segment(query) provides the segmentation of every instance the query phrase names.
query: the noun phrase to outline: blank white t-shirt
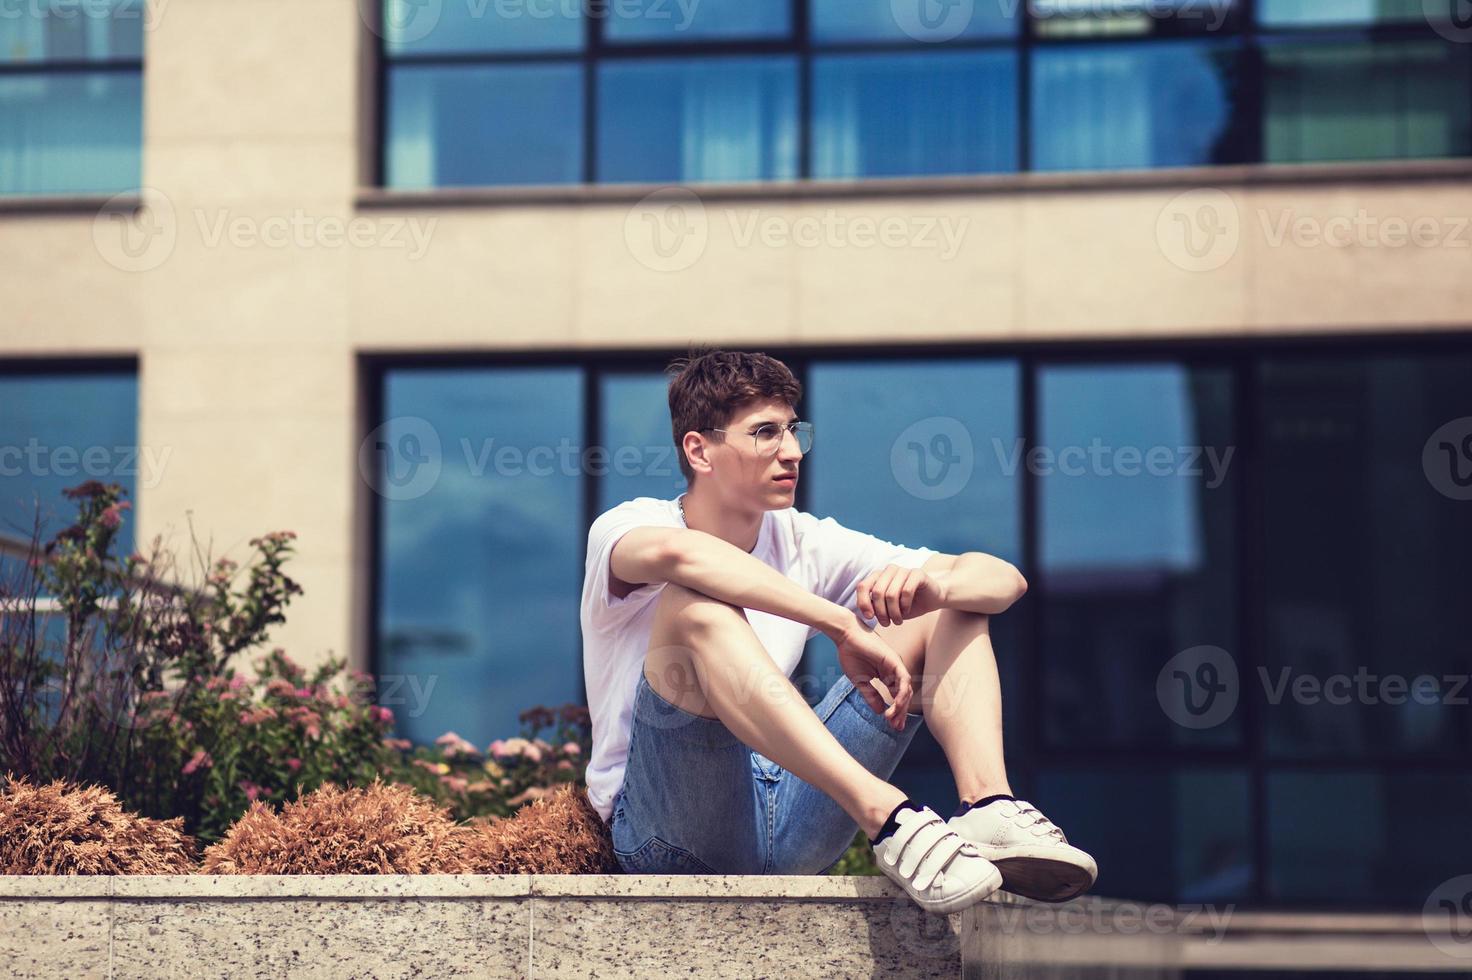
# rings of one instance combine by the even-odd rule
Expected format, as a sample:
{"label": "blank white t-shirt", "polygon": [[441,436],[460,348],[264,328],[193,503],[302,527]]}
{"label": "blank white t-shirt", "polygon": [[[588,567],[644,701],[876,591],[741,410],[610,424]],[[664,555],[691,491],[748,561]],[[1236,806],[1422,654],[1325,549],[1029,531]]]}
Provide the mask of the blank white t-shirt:
{"label": "blank white t-shirt", "polygon": [[[623,783],[634,699],[648,648],[655,602],[666,582],[640,585],[620,600],[610,592],[610,556],[617,541],[630,529],[643,526],[683,527],[678,501],[639,496],[602,513],[590,527],[580,612],[585,678],[592,724],[592,752],[587,772],[588,799],[606,822],[611,816],[613,799]],[[766,512],[752,554],[810,592],[857,612],[855,597],[858,582],[890,563],[909,568],[920,567],[935,551],[898,545],[792,508]],[[816,628],[759,610],[744,611],[754,631],[779,668],[790,676],[800,661],[806,642],[820,632]],[[872,629],[878,620],[870,618],[865,621]]]}

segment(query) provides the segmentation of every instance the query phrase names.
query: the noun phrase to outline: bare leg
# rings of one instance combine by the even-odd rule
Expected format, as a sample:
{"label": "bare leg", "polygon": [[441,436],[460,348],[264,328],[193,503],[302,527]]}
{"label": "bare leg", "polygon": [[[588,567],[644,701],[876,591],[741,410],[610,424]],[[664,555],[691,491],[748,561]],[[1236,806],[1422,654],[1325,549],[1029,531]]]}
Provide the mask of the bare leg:
{"label": "bare leg", "polygon": [[853,758],[831,734],[771,658],[740,608],[670,582],[658,600],[644,672],[649,684],[661,697],[690,713],[720,720],[739,740],[830,796],[872,838],[906,794],[872,774]]}
{"label": "bare leg", "polygon": [[926,721],[948,758],[961,799],[974,801],[996,793],[1011,794],[1004,761],[1000,683],[987,615],[945,608],[895,625],[877,627],[876,632],[904,659],[911,672],[922,676],[920,699]]}

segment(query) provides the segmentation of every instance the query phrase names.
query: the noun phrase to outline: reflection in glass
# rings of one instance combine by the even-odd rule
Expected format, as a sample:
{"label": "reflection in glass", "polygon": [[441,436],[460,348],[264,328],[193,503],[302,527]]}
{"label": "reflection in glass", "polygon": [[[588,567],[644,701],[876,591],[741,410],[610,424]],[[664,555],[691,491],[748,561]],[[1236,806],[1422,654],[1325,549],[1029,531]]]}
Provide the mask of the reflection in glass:
{"label": "reflection in glass", "polygon": [[1157,0],[1147,5],[1135,0],[1091,0],[1087,3],[1079,3],[1074,0],[1032,0],[1028,8],[1033,17],[1033,29],[1037,36],[1047,38],[1071,38],[1136,37],[1157,34],[1221,34],[1235,29],[1240,5],[1232,0]]}
{"label": "reflection in glass", "polygon": [[1213,41],[1040,47],[1032,58],[1032,163],[1039,170],[1139,168],[1190,166],[1226,162],[1232,152],[1226,143],[1233,122],[1236,98],[1236,47]]}
{"label": "reflection in glass", "polygon": [[790,0],[700,0],[696,2],[669,0],[621,0],[612,5],[610,18],[606,21],[606,36],[610,41],[671,43],[717,39],[761,39],[784,38],[790,34],[792,19]]}
{"label": "reflection in glass", "polygon": [[377,456],[384,472],[403,476],[409,466],[441,466],[425,493],[381,500],[379,578],[381,582],[376,627],[377,670],[400,680],[397,703],[379,700],[395,710],[397,734],[425,744],[450,729],[478,744],[519,732],[518,713],[537,704],[555,705],[579,698],[581,676],[578,602],[586,535],[580,520],[583,480],[576,457],[569,464],[557,447],[582,444],[582,378],[577,368],[511,368],[476,370],[394,370],[384,384],[385,426]]}
{"label": "reflection in glass", "polygon": [[505,2],[501,0],[383,0],[382,34],[386,51],[391,55],[454,53],[575,52],[583,48],[585,32],[581,3]]}
{"label": "reflection in glass", "polygon": [[578,65],[534,64],[477,66],[402,66],[391,68],[388,78],[386,185],[398,188],[425,188],[439,186],[570,183],[582,179],[582,70]]}
{"label": "reflection in glass", "polygon": [[1011,50],[824,56],[814,61],[813,168],[815,177],[854,177],[1013,171],[1018,163],[1016,56]]}
{"label": "reflection in glass", "polygon": [[1450,15],[1452,0],[1331,0],[1257,0],[1257,18],[1260,25],[1271,27],[1366,25],[1420,21],[1431,14]]}
{"label": "reflection in glass", "polygon": [[782,180],[797,176],[797,72],[794,58],[724,57],[606,62],[598,68],[598,177],[602,180],[614,182]]}
{"label": "reflection in glass", "polygon": [[1166,364],[1043,368],[1039,376],[1040,455],[1035,463],[1040,495],[1039,537],[1046,608],[1042,649],[1045,739],[1055,746],[1230,744],[1241,738],[1239,714],[1214,727],[1197,729],[1175,724],[1157,700],[1156,677],[1175,654],[1202,645],[1221,647],[1240,662],[1236,621],[1237,544],[1232,385],[1227,370]]}
{"label": "reflection in glass", "polygon": [[135,70],[57,74],[31,73],[0,75],[0,194],[114,193],[139,188],[141,181],[142,113],[141,74]]}
{"label": "reflection in glass", "polygon": [[34,2],[10,4],[0,9],[0,62],[97,61],[142,58],[146,0],[88,0],[84,3],[56,2]]}
{"label": "reflection in glass", "polygon": [[1465,772],[1365,771],[1331,772],[1287,771],[1268,773],[1269,897],[1279,900],[1341,904],[1354,903],[1419,911],[1433,891],[1450,877],[1472,866],[1472,836],[1452,829],[1456,819],[1472,811],[1472,779]]}
{"label": "reflection in glass", "polygon": [[1101,872],[1096,891],[1114,898],[1189,903],[1229,902],[1250,895],[1254,877],[1249,775],[1243,769],[1162,769],[1131,764],[1104,768],[1046,768],[1039,773],[1036,793],[1029,800],[1066,831],[1069,841],[1094,855]]}
{"label": "reflection in glass", "polygon": [[977,3],[951,3],[932,0],[812,0],[811,31],[815,42],[918,42],[931,43],[992,37],[1016,37],[1022,18],[1021,4],[981,2]]}
{"label": "reflection in glass", "polygon": [[[977,550],[1020,562],[1020,472],[1008,462],[1020,441],[1019,370],[1014,361],[955,360],[872,363],[817,362],[808,371],[806,409],[799,405],[797,414],[816,423],[819,436],[812,455],[803,461],[800,478],[808,484],[808,512],[895,543],[950,554]],[[893,781],[912,795],[947,813],[956,803],[955,788],[944,756],[926,727],[920,730]],[[991,635],[1001,677],[1004,705],[1020,706],[1021,620],[1011,611],[993,620]],[[811,641],[799,673],[806,677],[801,689],[814,701],[840,676],[832,641],[820,636]],[[1004,710],[1004,738],[1009,764],[1023,765],[1022,712]]]}
{"label": "reflection in glass", "polygon": [[600,380],[602,411],[599,443],[607,452],[604,474],[599,484],[598,513],[641,495],[672,500],[686,489],[686,482],[680,470],[672,433],[668,401],[668,379],[662,374],[651,372],[635,374],[605,374]]}
{"label": "reflection in glass", "polygon": [[1265,162],[1290,162],[1457,156],[1472,153],[1472,103],[1466,96],[1472,88],[1472,62],[1464,45],[1432,41],[1361,44],[1274,44],[1265,50],[1263,149]]}
{"label": "reflection in glass", "polygon": [[157,453],[140,453],[138,446],[138,386],[135,372],[130,370],[92,373],[0,373],[0,446],[10,449],[0,460],[0,535],[30,541],[39,509],[44,541],[76,520],[76,503],[63,497],[62,490],[93,480],[122,484],[135,509],[125,519],[116,539],[115,554],[126,555],[133,550],[139,476],[151,482],[159,478]]}
{"label": "reflection in glass", "polygon": [[[1472,542],[1472,507],[1456,497],[1459,478],[1472,484],[1472,423],[1460,430],[1454,420],[1472,418],[1472,355],[1419,357],[1270,359],[1259,370],[1264,525],[1261,545],[1272,558],[1263,568],[1265,684],[1282,693],[1264,707],[1266,748],[1279,757],[1391,756],[1465,758],[1472,747],[1472,712],[1442,696],[1413,696],[1408,685],[1423,674],[1447,694],[1443,677],[1472,674],[1472,654],[1464,627],[1466,597],[1472,593],[1472,565],[1455,542]],[[1290,693],[1302,677],[1320,693],[1303,699]]]}

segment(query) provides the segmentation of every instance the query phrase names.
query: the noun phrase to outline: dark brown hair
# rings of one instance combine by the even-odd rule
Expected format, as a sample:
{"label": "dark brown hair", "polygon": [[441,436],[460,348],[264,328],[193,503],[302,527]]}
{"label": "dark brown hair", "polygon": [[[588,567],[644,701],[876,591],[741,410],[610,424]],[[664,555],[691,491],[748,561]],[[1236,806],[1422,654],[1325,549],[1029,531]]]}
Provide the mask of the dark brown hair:
{"label": "dark brown hair", "polygon": [[[694,475],[683,450],[683,437],[688,432],[726,426],[737,410],[754,401],[770,398],[782,399],[795,408],[802,397],[802,387],[791,371],[779,360],[763,353],[731,352],[698,346],[672,362],[665,371],[670,377],[668,397],[674,439],[680,468],[687,480],[693,483]],[[708,438],[721,439],[722,433],[709,433]]]}

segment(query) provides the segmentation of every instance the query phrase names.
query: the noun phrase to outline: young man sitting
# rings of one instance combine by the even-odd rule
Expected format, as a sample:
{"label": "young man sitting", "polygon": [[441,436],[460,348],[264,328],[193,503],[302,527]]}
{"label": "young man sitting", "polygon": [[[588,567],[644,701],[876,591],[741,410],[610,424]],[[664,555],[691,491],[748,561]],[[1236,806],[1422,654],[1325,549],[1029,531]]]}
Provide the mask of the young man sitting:
{"label": "young man sitting", "polygon": [[[675,361],[668,393],[673,433],[689,490],[673,501],[641,496],[604,512],[590,528],[581,610],[585,677],[593,724],[593,748],[587,775],[590,802],[610,826],[618,861],[628,873],[807,874],[824,872],[841,856],[858,827],[872,840],[879,867],[923,908],[940,914],[969,906],[1000,888],[1041,900],[1062,901],[1084,892],[1096,880],[1096,862],[1032,805],[1011,795],[1003,758],[1000,692],[988,621],[1023,595],[1027,585],[1013,565],[977,551],[954,555],[900,546],[795,509],[793,503],[802,457],[811,447],[814,429],[795,415],[802,388],[783,363],[763,354],[709,351]],[[922,721],[929,724],[953,771],[962,807],[947,821],[887,782]],[[789,680],[808,640],[821,632],[834,642],[844,676],[811,708]]]}

